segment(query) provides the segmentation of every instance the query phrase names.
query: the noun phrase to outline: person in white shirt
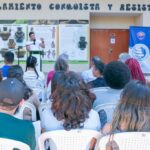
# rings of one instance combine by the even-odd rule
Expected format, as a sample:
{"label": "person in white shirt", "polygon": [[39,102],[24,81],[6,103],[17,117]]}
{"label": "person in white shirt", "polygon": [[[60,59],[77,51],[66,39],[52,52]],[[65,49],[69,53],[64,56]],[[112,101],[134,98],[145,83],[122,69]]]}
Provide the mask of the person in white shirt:
{"label": "person in white shirt", "polygon": [[[40,97],[39,99],[41,99],[41,96],[42,97],[40,93],[42,92],[39,92],[43,90],[44,92],[46,84],[45,77],[44,73],[40,71],[37,71],[36,67],[37,63],[37,58],[33,56],[29,56],[27,59],[26,64],[26,72],[25,70],[24,75],[23,77],[28,86],[34,91],[39,91],[37,92],[36,92],[39,98]],[[43,94],[44,95],[43,93],[42,96]],[[42,99],[43,100],[43,98]]]}
{"label": "person in white shirt", "polygon": [[44,39],[42,38],[39,40],[36,39],[35,34],[34,32],[30,32],[29,35],[29,39],[30,37],[29,41],[27,41],[26,45],[26,49],[29,51],[42,50],[44,47],[45,49],[45,46]]}
{"label": "person in white shirt", "polygon": [[37,60],[37,58],[33,56],[29,56],[27,59],[26,64],[26,70],[24,74],[24,79],[26,80],[30,78],[31,79],[37,79],[43,83],[43,86],[45,86],[45,76],[43,72],[39,71],[36,70]]}

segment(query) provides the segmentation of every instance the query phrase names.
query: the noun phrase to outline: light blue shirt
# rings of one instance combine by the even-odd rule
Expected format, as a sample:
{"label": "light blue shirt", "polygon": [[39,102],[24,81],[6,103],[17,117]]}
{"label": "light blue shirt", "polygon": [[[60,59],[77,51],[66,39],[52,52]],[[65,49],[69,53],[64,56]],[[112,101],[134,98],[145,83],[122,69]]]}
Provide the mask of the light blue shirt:
{"label": "light blue shirt", "polygon": [[117,103],[119,101],[121,92],[122,92],[122,88],[121,90],[115,89],[113,89],[109,87],[103,87],[99,88],[91,89],[91,90],[96,96],[96,100],[94,101],[93,108],[94,108],[99,105],[107,103]]}

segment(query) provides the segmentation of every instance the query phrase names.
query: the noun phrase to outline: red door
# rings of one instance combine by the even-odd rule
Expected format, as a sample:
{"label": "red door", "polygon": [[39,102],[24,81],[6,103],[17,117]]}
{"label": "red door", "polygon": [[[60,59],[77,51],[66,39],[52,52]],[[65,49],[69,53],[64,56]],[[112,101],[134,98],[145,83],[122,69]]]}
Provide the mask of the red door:
{"label": "red door", "polygon": [[90,34],[90,57],[92,58],[94,56],[98,56],[106,63],[110,62],[111,61],[116,60],[118,59],[118,55],[123,52],[128,52],[129,36],[129,30],[127,29],[95,29],[91,29]]}

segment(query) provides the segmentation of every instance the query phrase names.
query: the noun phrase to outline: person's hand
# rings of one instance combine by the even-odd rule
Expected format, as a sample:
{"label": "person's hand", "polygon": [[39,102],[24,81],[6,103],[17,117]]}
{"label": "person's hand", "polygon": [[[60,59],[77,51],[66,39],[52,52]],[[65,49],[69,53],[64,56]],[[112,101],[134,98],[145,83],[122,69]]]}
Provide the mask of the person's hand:
{"label": "person's hand", "polygon": [[102,130],[102,134],[108,134],[110,132],[112,128],[112,124],[110,123],[106,123]]}

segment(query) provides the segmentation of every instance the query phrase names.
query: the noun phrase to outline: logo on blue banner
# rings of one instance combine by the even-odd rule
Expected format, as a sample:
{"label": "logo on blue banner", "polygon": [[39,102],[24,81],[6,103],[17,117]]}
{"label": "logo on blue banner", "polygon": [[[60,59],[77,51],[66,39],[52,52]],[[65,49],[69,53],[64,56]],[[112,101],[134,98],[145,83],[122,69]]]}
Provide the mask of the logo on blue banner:
{"label": "logo on blue banner", "polygon": [[143,44],[135,44],[132,49],[132,56],[138,60],[140,61],[144,61],[146,58],[147,60],[147,58],[149,55],[149,50],[147,46]]}
{"label": "logo on blue banner", "polygon": [[143,72],[146,73],[150,73],[150,27],[140,27],[134,26],[136,27],[131,26],[133,27],[130,27],[130,33],[129,50],[129,54],[134,58],[138,60],[141,66]]}
{"label": "logo on blue banner", "polygon": [[143,40],[145,37],[145,33],[141,31],[137,33],[137,36],[139,40]]}

